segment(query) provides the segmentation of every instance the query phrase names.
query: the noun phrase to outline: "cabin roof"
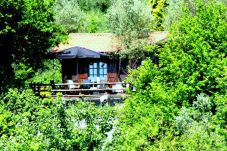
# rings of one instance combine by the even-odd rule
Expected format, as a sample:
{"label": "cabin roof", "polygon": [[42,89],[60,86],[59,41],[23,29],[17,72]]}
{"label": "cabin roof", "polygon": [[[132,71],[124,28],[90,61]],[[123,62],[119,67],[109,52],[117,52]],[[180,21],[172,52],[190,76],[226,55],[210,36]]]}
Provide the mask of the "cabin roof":
{"label": "cabin roof", "polygon": [[99,58],[106,57],[106,54],[98,52],[93,51],[89,49],[76,46],[77,47],[72,47],[68,49],[65,49],[65,50],[58,53],[57,53],[56,57],[60,59],[67,59],[82,58]]}
{"label": "cabin roof", "polygon": [[[67,42],[59,44],[54,50],[58,52],[59,52],[72,47],[80,47],[92,50],[98,52],[114,52],[124,50],[123,44],[120,38],[115,35],[116,34],[110,33],[70,33]],[[164,31],[160,32],[156,32],[158,31],[154,32],[150,32],[148,38],[148,43],[155,43],[166,39],[167,37],[167,32]]]}

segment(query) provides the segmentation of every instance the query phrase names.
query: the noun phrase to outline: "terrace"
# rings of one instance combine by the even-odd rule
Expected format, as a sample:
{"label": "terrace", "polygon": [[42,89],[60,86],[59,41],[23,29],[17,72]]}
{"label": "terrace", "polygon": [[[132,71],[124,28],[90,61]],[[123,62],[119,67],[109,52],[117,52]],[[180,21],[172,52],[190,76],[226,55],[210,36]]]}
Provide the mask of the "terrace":
{"label": "terrace", "polygon": [[48,84],[35,83],[31,84],[31,87],[37,96],[43,97],[43,98],[47,97],[52,98],[56,98],[60,97],[65,100],[75,100],[80,99],[90,101],[100,101],[100,103],[107,102],[121,101],[122,99],[127,97],[129,95],[125,94],[125,93],[128,88],[129,90],[129,85],[123,82],[99,82],[101,83],[94,82],[88,83],[90,82],[85,81],[85,83],[73,83],[75,82],[69,80],[68,83],[56,83],[56,84],[52,81]]}

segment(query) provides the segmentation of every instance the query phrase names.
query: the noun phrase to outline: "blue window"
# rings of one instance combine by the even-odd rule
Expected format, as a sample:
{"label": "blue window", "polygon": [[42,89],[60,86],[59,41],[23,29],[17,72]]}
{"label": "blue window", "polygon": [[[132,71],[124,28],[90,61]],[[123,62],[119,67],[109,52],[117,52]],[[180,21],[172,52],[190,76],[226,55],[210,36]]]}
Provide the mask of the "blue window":
{"label": "blue window", "polygon": [[101,80],[105,80],[106,82],[107,78],[107,63],[101,62],[92,62],[94,63],[90,63],[89,66],[89,79],[92,81],[96,81],[98,76],[100,79]]}

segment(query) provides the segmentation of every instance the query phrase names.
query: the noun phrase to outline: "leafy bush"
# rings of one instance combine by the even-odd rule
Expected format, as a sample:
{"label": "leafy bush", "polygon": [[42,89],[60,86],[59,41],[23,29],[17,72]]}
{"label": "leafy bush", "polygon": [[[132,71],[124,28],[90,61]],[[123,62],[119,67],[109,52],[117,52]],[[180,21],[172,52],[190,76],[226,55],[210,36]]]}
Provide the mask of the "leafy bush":
{"label": "leafy bush", "polygon": [[174,26],[171,32],[172,40],[171,38],[159,55],[160,59],[160,69],[163,74],[163,79],[166,83],[172,81],[174,85],[180,84],[184,84],[187,88],[187,93],[189,94],[187,100],[195,99],[197,94],[204,93],[209,95],[213,95],[217,92],[223,94],[225,90],[226,86],[223,85],[223,83],[226,79],[225,69],[224,65],[226,61],[225,54],[226,41],[226,37],[224,33],[226,17],[227,16],[223,15],[226,10],[226,6],[212,1],[205,4],[199,1],[196,4],[196,14],[188,15],[188,11],[185,12],[181,19],[179,23]]}
{"label": "leafy bush", "polygon": [[[168,4],[166,8],[165,7],[165,12],[163,18],[163,26],[165,30],[169,30],[172,25],[179,21],[182,16],[185,9],[185,6],[188,11],[189,14],[193,14],[196,13],[196,6],[197,0],[184,0],[186,1],[178,0],[166,0],[167,5]],[[216,0],[216,2],[226,3],[226,1],[224,0]],[[208,0],[207,0],[203,2],[205,3],[210,1]]]}
{"label": "leafy bush", "polygon": [[68,104],[63,100],[59,99],[46,99],[42,100],[34,95],[31,90],[25,90],[21,91],[17,89],[10,89],[6,95],[1,98],[0,113],[0,150],[95,150],[101,148],[107,136],[106,132],[112,130],[115,111],[112,107],[106,106],[102,107],[96,106],[90,103],[80,102],[81,101]]}
{"label": "leafy bush", "polygon": [[37,72],[33,74],[33,77],[27,80],[27,83],[31,82],[36,83],[50,83],[51,80],[53,80],[57,83],[58,83],[62,82],[61,73],[61,65],[59,60],[46,60],[45,62],[44,60],[44,65],[42,69],[38,70]]}
{"label": "leafy bush", "polygon": [[24,65],[26,64],[20,63],[18,64],[13,64],[15,76],[15,80],[25,80],[27,79],[32,75],[30,74],[34,72],[31,67]]}
{"label": "leafy bush", "polygon": [[224,120],[226,119],[226,99],[223,98],[226,96],[226,81],[226,37],[225,30],[227,27],[225,23],[227,19],[225,13],[227,8],[224,4],[213,1],[205,2],[198,0],[195,1],[196,12],[190,15],[186,6],[179,22],[173,26],[168,40],[162,49],[153,49],[154,54],[159,57],[159,64],[153,64],[151,60],[145,61],[143,66],[139,67],[138,70],[132,70],[128,78],[128,82],[135,86],[136,92],[130,92],[131,96],[127,100],[124,109],[119,116],[119,129],[113,142],[114,146],[109,149],[116,150],[221,150],[225,150],[226,142],[226,128]]}
{"label": "leafy bush", "polygon": [[90,11],[86,13],[86,15],[84,23],[84,27],[83,31],[86,32],[90,33],[101,32],[108,32],[107,18],[104,14],[105,13],[103,13],[99,11]]}
{"label": "leafy bush", "polygon": [[1,131],[0,147],[2,151],[3,149],[10,150],[35,150],[42,149],[40,150],[51,148],[62,148],[63,140],[62,131],[57,127],[61,126],[59,121],[60,117],[57,117],[58,111],[56,106],[51,106],[55,104],[54,100],[46,100],[44,102],[33,94],[31,90],[20,91],[16,89],[10,89],[7,95],[2,98],[1,109],[1,115],[5,116],[9,115],[7,119],[8,120],[4,120],[4,123],[1,122],[2,126],[6,128],[7,131]]}
{"label": "leafy bush", "polygon": [[177,142],[174,148],[178,148],[182,150],[226,150],[226,143],[224,135],[223,135],[218,131],[221,130],[220,125],[216,125],[212,119],[211,108],[211,99],[203,94],[201,94],[197,96],[197,101],[194,101],[192,107],[188,109],[182,108],[179,114],[175,119],[176,119],[176,125],[177,131],[174,133],[178,133],[182,134],[178,137],[176,139]]}
{"label": "leafy bush", "polygon": [[157,140],[161,139],[170,126],[171,127],[174,120],[174,116],[177,112],[176,100],[174,95],[176,94],[175,90],[166,88],[158,78],[153,78],[156,74],[157,76],[159,72],[156,67],[152,65],[152,61],[150,60],[145,62],[143,66],[139,67],[139,71],[135,70],[131,71],[131,74],[127,82],[133,83],[134,87],[136,88],[136,92],[130,92],[131,96],[126,100],[125,105],[120,113],[119,118],[120,118],[118,126],[119,129],[115,136],[115,139],[113,140],[113,144],[109,149],[116,150],[138,150],[147,148]]}
{"label": "leafy bush", "polygon": [[208,96],[203,95],[205,94],[201,94],[197,96],[197,101],[194,101],[192,106],[193,107],[189,108],[182,107],[178,116],[175,117],[176,127],[179,133],[184,133],[188,131],[188,129],[189,129],[195,125],[195,123],[198,123],[206,125],[207,122],[210,121],[212,116],[211,111],[211,101]]}
{"label": "leafy bush", "polygon": [[102,10],[105,7],[109,7],[107,1],[89,1],[91,0],[83,1],[67,0],[61,1],[63,0],[57,0],[55,4],[55,22],[60,26],[64,28],[67,32],[67,33],[76,32],[86,32],[91,33],[100,32],[104,32],[108,31],[107,19]]}
{"label": "leafy bush", "polygon": [[182,135],[178,136],[180,135],[175,134],[175,130],[173,128],[169,128],[168,133],[161,138],[163,139],[158,140],[152,145],[148,147],[148,150],[181,150],[185,151],[190,150],[208,150],[210,151],[215,150],[219,150],[223,151],[226,150],[226,142],[224,137],[217,132],[218,128],[217,129],[213,129],[206,126],[211,126],[211,124],[209,123],[203,124],[195,122],[195,123],[191,125],[187,132],[186,132]]}
{"label": "leafy bush", "polygon": [[107,132],[111,131],[113,127],[114,120],[115,114],[113,108],[107,106],[101,107],[95,107],[94,105],[83,102],[79,102],[73,105],[72,103],[66,111],[68,118],[68,122],[67,123],[70,129],[71,133],[71,138],[72,136],[71,142],[74,150],[101,150],[104,144],[107,137]]}
{"label": "leafy bush", "polygon": [[106,10],[110,7],[111,3],[111,0],[77,0],[80,7],[82,9],[86,11],[93,11],[91,10],[95,11],[93,10],[97,11],[106,12]]}
{"label": "leafy bush", "polygon": [[185,1],[179,0],[167,0],[168,6],[167,6],[165,14],[163,18],[163,26],[165,30],[169,30],[169,29],[173,23],[179,22],[177,21],[180,19],[183,12],[183,8]]}
{"label": "leafy bush", "polygon": [[[169,5],[167,2],[169,0],[147,0],[149,4],[150,4],[152,8],[151,11],[154,17],[153,26],[155,30],[161,30],[162,32],[163,28],[163,24],[165,12],[165,8]],[[177,3],[176,5],[178,5]]]}

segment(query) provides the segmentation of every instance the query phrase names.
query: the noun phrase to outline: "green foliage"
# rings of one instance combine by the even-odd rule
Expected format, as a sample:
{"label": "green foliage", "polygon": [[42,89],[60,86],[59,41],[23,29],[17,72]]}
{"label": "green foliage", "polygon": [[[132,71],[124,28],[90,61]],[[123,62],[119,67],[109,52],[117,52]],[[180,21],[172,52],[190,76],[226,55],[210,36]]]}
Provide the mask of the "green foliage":
{"label": "green foliage", "polygon": [[107,14],[109,25],[110,31],[118,35],[121,39],[123,43],[122,42],[122,46],[127,50],[119,53],[120,57],[129,59],[129,65],[131,68],[135,68],[138,64],[140,64],[141,59],[145,59],[145,51],[144,47],[146,43],[145,37],[146,39],[148,35],[148,28],[150,28],[150,24],[152,19],[152,17],[148,3],[145,2],[147,1],[139,0],[124,0],[126,1],[116,0],[118,1],[114,1],[110,8],[108,9]]}
{"label": "green foliage", "polygon": [[57,83],[63,82],[62,81],[62,76],[61,69],[61,65],[59,60],[47,60],[49,61],[44,61],[44,63],[43,68],[34,73],[32,78],[27,78],[26,81],[27,79],[26,83],[31,83],[29,82],[38,83],[50,83],[51,80],[53,80]]}
{"label": "green foliage", "polygon": [[166,9],[166,12],[163,19],[164,21],[163,20],[163,25],[165,30],[169,30],[169,29],[173,23],[177,22],[180,18],[182,14],[183,10],[183,6],[185,1],[179,0],[167,0],[168,6]]}
{"label": "green foliage", "polygon": [[106,10],[110,7],[111,3],[111,0],[77,0],[80,7],[82,9],[86,11],[96,10],[97,11],[106,12]]}
{"label": "green foliage", "polygon": [[57,99],[46,99],[42,100],[34,95],[31,90],[20,91],[16,89],[10,89],[6,95],[1,98],[0,113],[0,150],[95,150],[99,149],[100,150],[106,138],[106,132],[108,132],[112,129],[115,112],[113,108],[108,106],[100,107],[90,103],[80,102],[68,103],[63,100]]}
{"label": "green foliage", "polygon": [[104,32],[108,32],[107,18],[102,12],[98,11],[89,11],[88,13],[87,11],[86,17],[84,23],[84,27],[83,31],[86,32],[91,33],[100,32],[100,33]]}
{"label": "green foliage", "polygon": [[206,126],[206,123],[211,120],[212,113],[211,112],[211,108],[212,104],[208,96],[204,96],[204,94],[201,94],[197,96],[197,101],[194,101],[192,106],[193,107],[189,108],[182,107],[178,116],[175,117],[176,127],[179,133],[184,133],[188,131],[191,127],[197,123],[204,124],[203,126]]}
{"label": "green foliage", "polygon": [[76,32],[86,32],[91,33],[100,32],[104,32],[108,31],[107,24],[107,19],[103,12],[99,9],[95,8],[99,6],[107,7],[106,4],[102,4],[106,1],[101,2],[97,1],[83,1],[67,0],[61,1],[63,0],[57,0],[55,4],[55,13],[54,17],[57,24],[67,31],[67,33]]}
{"label": "green foliage", "polygon": [[115,115],[114,110],[110,107],[107,106],[103,107],[95,107],[94,105],[82,102],[79,102],[73,105],[71,104],[69,108],[67,110],[68,122],[70,129],[71,133],[72,132],[71,136],[72,136],[71,142],[74,146],[74,150],[100,150],[102,147],[106,138],[106,133],[110,131],[113,127],[114,115]]}
{"label": "green foliage", "polygon": [[167,6],[167,0],[147,0],[149,4],[150,4],[152,8],[151,11],[154,17],[154,24],[153,26],[155,30],[161,30],[162,32],[163,28],[163,21],[165,10],[165,9]]}
{"label": "green foliage", "polygon": [[[144,53],[144,44],[142,40],[144,30],[150,26],[151,16],[151,10],[158,24],[157,28],[162,28],[163,16],[163,10],[167,1],[150,1],[153,10],[143,0],[128,0],[124,1],[116,0],[108,11],[108,17],[112,31],[125,37],[128,50],[123,55],[127,55],[132,60],[140,61],[148,54],[153,54],[159,58],[158,64],[154,64],[149,58],[136,70],[131,70],[127,81],[135,88],[137,92],[129,91],[130,96],[117,114],[115,108],[107,106],[98,106],[76,100],[67,101],[59,99],[41,99],[34,95],[31,90],[10,89],[5,95],[1,94],[0,109],[0,150],[138,150],[227,150],[227,100],[226,82],[227,84],[226,34],[227,6],[224,0],[212,0],[206,1],[200,0],[186,1],[174,4],[173,0],[168,2],[167,12],[170,12],[165,20],[168,28],[171,24],[169,39],[163,44],[148,46],[148,51]],[[14,78],[14,83],[20,85],[25,82],[48,82],[53,79],[57,82],[61,81],[59,62],[55,60],[44,62],[44,68],[38,71],[32,79],[31,77],[43,61],[40,60],[45,56],[47,48],[57,43],[61,38],[61,31],[58,26],[62,24],[67,31],[83,31],[94,32],[106,30],[106,19],[104,13],[109,6],[111,1],[99,0],[95,1],[87,0],[69,1],[57,1],[55,8],[58,12],[57,27],[53,21],[53,0],[38,1],[24,0],[11,1],[3,0],[0,4],[0,48],[3,52],[0,58],[0,65],[1,85],[9,79]],[[109,139],[108,133],[114,131],[113,139]],[[60,6],[65,7],[66,11],[61,10]],[[65,22],[61,19],[70,19]],[[81,17],[79,13],[86,16]]]}
{"label": "green foliage", "polygon": [[127,58],[129,62],[128,63],[128,67],[134,69],[135,69],[140,65],[142,60],[145,60],[148,55],[150,55],[151,54],[147,51],[146,51],[145,47],[148,43],[147,44],[147,39],[139,39],[131,41],[128,41],[130,40],[126,38],[124,42],[124,46],[125,45],[127,49],[118,53],[121,59],[122,58]]}
{"label": "green foliage", "polygon": [[73,32],[77,32],[83,30],[83,25],[85,20],[84,19],[86,15],[84,11],[81,10],[77,2],[78,1],[72,0],[57,0],[55,3],[55,16],[54,14],[55,21],[58,25],[63,27],[68,33]]}
{"label": "green foliage", "polygon": [[[156,143],[156,147],[163,149],[171,148],[171,150],[179,149],[182,150],[226,150],[226,143],[224,135],[219,132],[221,129],[219,125],[216,125],[212,119],[211,106],[211,99],[203,94],[201,94],[197,96],[197,100],[193,102],[193,106],[189,108],[184,108],[186,107],[181,108],[179,115],[175,117],[175,131],[171,131],[172,135],[167,137]],[[163,146],[166,142],[167,143],[166,141],[170,142],[170,145]]]}
{"label": "green foliage", "polygon": [[53,1],[51,0],[44,0],[46,1],[38,0],[34,1],[30,0],[17,0],[13,1],[9,0],[2,0],[0,3],[0,48],[1,52],[0,59],[0,76],[1,80],[0,84],[2,88],[3,84],[5,86],[10,83],[10,80],[14,79],[15,74],[13,69],[12,64],[25,64],[28,68],[33,67],[31,68],[35,70],[42,65],[42,59],[46,57],[47,49],[56,44],[62,39],[62,32],[59,28],[53,21],[53,9],[52,11]]}
{"label": "green foliage", "polygon": [[145,61],[144,65],[138,68],[138,70],[132,70],[128,80],[135,88],[137,92],[130,92],[131,96],[127,99],[124,109],[119,116],[120,120],[118,125],[119,129],[115,136],[111,150],[226,150],[226,115],[226,83],[226,53],[226,15],[227,5],[213,1],[205,2],[198,0],[193,5],[197,13],[189,13],[190,9],[185,6],[181,16],[180,21],[175,24],[170,32],[169,39],[166,43],[163,48],[158,46],[154,47],[150,47],[150,51],[159,57],[159,64],[153,64],[151,60]]}
{"label": "green foliage", "polygon": [[120,1],[122,0],[117,0],[112,4],[108,11],[108,16],[109,24],[111,32],[121,35],[134,36],[138,37],[142,34],[145,29],[149,27],[149,24],[152,18],[149,5],[144,1],[140,0],[128,0]]}
{"label": "green foliage", "polygon": [[[226,38],[225,29],[227,25],[225,24],[226,20],[226,15],[224,15],[226,11],[226,6],[218,3],[210,2],[205,4],[200,2],[196,2],[197,8],[196,15],[189,15],[187,10],[180,20],[179,24],[173,27],[172,32],[171,30],[172,37],[161,52],[159,53],[160,59],[160,67],[163,72],[164,81],[167,82],[171,81],[175,84],[185,84],[187,87],[188,98],[185,99],[189,100],[195,98],[197,94],[201,93],[205,93],[211,95],[217,92],[224,93],[226,89],[226,86],[222,84],[226,82],[226,72],[225,65],[227,60],[225,56],[226,50]],[[168,75],[165,78],[164,75]]]}
{"label": "green foliage", "polygon": [[[166,0],[166,3],[169,5],[165,8],[165,12],[163,18],[163,25],[162,25],[165,30],[170,30],[168,29],[172,26],[171,25],[179,21],[182,16],[185,9],[188,9],[188,13],[191,14],[195,14],[197,10],[196,9],[196,1],[198,0]],[[226,4],[227,1],[225,0],[216,0],[216,2],[220,2],[225,4],[226,6],[227,2]],[[209,2],[209,0],[204,0],[203,2],[204,4]]]}
{"label": "green foliage", "polygon": [[170,126],[171,127],[174,120],[174,116],[177,112],[176,99],[176,93],[177,93],[175,89],[167,89],[169,88],[163,85],[159,78],[152,78],[160,73],[159,72],[156,66],[153,66],[151,60],[145,62],[143,66],[138,68],[140,70],[132,70],[130,76],[128,80],[136,89],[136,93],[131,92],[131,97],[128,98],[125,103],[125,106],[120,114],[119,129],[119,133],[115,137],[113,150],[122,148],[122,150],[135,150],[144,149],[153,144],[156,140],[161,139]]}
{"label": "green foliage", "polygon": [[31,67],[24,65],[26,64],[20,63],[18,64],[14,64],[12,65],[14,69],[15,76],[15,80],[21,81],[19,80],[23,81],[29,78],[34,71],[33,70]]}
{"label": "green foliage", "polygon": [[10,150],[46,150],[49,148],[61,148],[63,141],[62,130],[57,128],[61,126],[59,121],[60,117],[58,117],[58,111],[56,106],[51,106],[57,103],[53,100],[45,100],[44,102],[34,95],[31,90],[20,91],[16,89],[10,89],[7,95],[2,98],[1,106],[1,110],[0,112],[2,117],[9,115],[7,120],[1,121],[1,125],[6,128],[7,131],[1,131],[0,147],[2,151],[3,149]]}

